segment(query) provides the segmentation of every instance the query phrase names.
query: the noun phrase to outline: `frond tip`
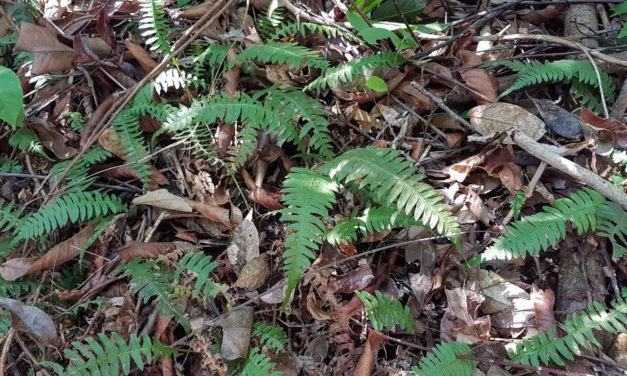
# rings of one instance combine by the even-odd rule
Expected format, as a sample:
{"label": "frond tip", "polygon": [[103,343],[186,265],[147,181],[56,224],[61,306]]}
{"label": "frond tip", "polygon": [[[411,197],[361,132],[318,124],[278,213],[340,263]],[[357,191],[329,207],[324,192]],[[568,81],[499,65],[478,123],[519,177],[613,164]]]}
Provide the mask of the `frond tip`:
{"label": "frond tip", "polygon": [[413,371],[416,376],[472,376],[477,365],[476,361],[457,358],[457,355],[463,355],[470,354],[471,350],[469,346],[465,344],[455,343],[443,343],[433,347],[433,352],[427,356],[422,358],[418,366],[413,368]]}
{"label": "frond tip", "polygon": [[408,306],[403,307],[399,301],[381,293],[377,289],[374,296],[366,291],[356,291],[357,296],[361,299],[374,329],[378,331],[386,329],[394,329],[397,324],[401,329],[413,332],[416,327]]}

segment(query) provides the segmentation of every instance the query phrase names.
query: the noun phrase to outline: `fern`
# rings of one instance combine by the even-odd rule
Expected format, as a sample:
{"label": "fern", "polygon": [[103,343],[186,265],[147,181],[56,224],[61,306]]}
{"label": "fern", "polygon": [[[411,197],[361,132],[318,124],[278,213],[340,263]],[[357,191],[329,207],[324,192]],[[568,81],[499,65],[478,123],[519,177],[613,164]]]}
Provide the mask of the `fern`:
{"label": "fern", "polygon": [[18,237],[21,240],[36,238],[62,227],[68,223],[74,223],[112,214],[118,213],[127,209],[118,197],[103,194],[98,191],[86,191],[84,192],[71,192],[60,196],[50,203],[40,208],[38,211],[27,216],[20,221],[20,226],[17,231]]}
{"label": "fern", "polygon": [[283,350],[289,342],[289,341],[286,337],[285,331],[281,328],[276,326],[263,324],[264,323],[255,323],[252,334],[256,336],[260,337],[260,344],[271,349],[276,353],[277,353]]}
{"label": "fern", "polygon": [[22,127],[13,133],[9,139],[9,145],[25,152],[36,154],[40,155],[46,158],[47,157],[43,149],[43,145],[39,142],[39,140],[37,136],[30,128]]}
{"label": "fern", "polygon": [[131,374],[133,364],[142,371],[145,364],[151,364],[157,358],[166,355],[171,352],[157,340],[152,341],[145,333],[141,338],[131,334],[128,345],[119,334],[114,332],[110,337],[103,333],[99,333],[97,338],[86,338],[84,342],[72,342],[72,348],[64,349],[64,354],[70,361],[70,365],[65,369],[60,365],[54,362],[44,361],[42,365],[51,368],[59,375],[89,376],[94,375],[117,375],[121,372],[125,375]]}
{"label": "fern", "polygon": [[602,330],[614,334],[627,332],[627,302],[623,297],[613,304],[612,309],[607,310],[598,302],[591,303],[586,311],[575,313],[565,322],[565,335],[557,339],[555,326],[551,327],[547,333],[540,333],[529,339],[525,339],[516,346],[516,350],[508,355],[514,362],[539,367],[543,364],[547,365],[552,362],[561,366],[565,366],[564,359],[574,361],[574,355],[581,355],[581,348],[591,350],[602,347],[601,343],[595,337],[593,330]]}
{"label": "fern", "polygon": [[3,36],[5,37],[0,38],[0,55],[5,55],[8,51],[12,50],[13,47],[17,41],[17,34],[13,33],[14,34],[10,34]]}
{"label": "fern", "polygon": [[67,123],[73,130],[82,134],[84,132],[85,126],[85,122],[83,116],[78,112],[69,112],[65,114],[65,118],[67,122]]}
{"label": "fern", "polygon": [[414,332],[416,328],[414,320],[407,306],[403,307],[399,301],[381,293],[377,289],[374,296],[366,291],[356,291],[357,296],[361,299],[374,329],[378,331],[393,329],[398,325],[403,330]]}
{"label": "fern", "polygon": [[8,311],[4,310],[0,310],[0,338],[3,338],[6,334],[11,328],[12,327],[12,323]]}
{"label": "fern", "polygon": [[601,83],[598,82],[594,68],[589,62],[572,60],[559,60],[543,63],[536,60],[531,60],[527,63],[516,61],[499,61],[489,64],[489,66],[500,65],[504,66],[517,73],[518,73],[518,79],[510,88],[501,93],[500,98],[505,96],[513,92],[529,86],[550,83],[571,83],[571,91],[576,98],[596,112],[601,111],[601,105],[597,98],[598,89],[601,85],[606,99],[610,102],[614,100],[615,96],[615,88],[611,78],[605,71],[600,71]]}
{"label": "fern", "polygon": [[[627,14],[627,1],[624,1],[623,3],[617,6],[613,9],[613,15],[616,16]],[[623,38],[627,37],[627,23],[625,23],[619,32],[619,33],[617,37],[619,38]]]}
{"label": "fern", "polygon": [[155,78],[154,85],[157,94],[166,93],[171,87],[177,90],[193,86],[197,86],[195,83],[199,82],[198,77],[174,67],[172,67],[162,72]]}
{"label": "fern", "polygon": [[328,211],[335,201],[335,193],[338,189],[337,183],[327,177],[308,169],[294,167],[285,179],[282,190],[284,194],[283,201],[287,207],[282,210],[281,222],[294,222],[287,226],[288,236],[285,241],[284,266],[288,280],[285,302],[289,300],[290,295],[304,272],[310,265],[312,260],[316,257],[314,253],[322,242],[325,229],[324,220],[328,221],[331,219]]}
{"label": "fern", "polygon": [[472,376],[477,365],[476,361],[456,358],[459,355],[464,355],[472,353],[468,345],[459,343],[443,343],[433,347],[433,352],[427,356],[422,358],[417,367],[412,368],[413,373],[418,376]]}
{"label": "fern", "polygon": [[7,202],[1,199],[0,200],[0,232],[8,232],[16,229],[19,227],[20,221],[19,217],[20,217],[22,209],[15,207],[14,201]]}
{"label": "fern", "polygon": [[459,232],[459,226],[445,204],[441,203],[441,197],[438,192],[429,185],[422,182],[424,175],[416,174],[416,169],[397,150],[370,147],[350,150],[323,166],[322,171],[338,181],[344,183],[355,183],[362,189],[366,188],[375,195],[376,201],[388,207],[396,207],[398,211],[412,217],[441,234],[455,238]]}
{"label": "fern", "polygon": [[397,66],[405,63],[408,60],[396,53],[392,52],[383,52],[377,54],[365,57],[355,61],[345,63],[333,68],[327,70],[325,74],[313,81],[305,87],[306,90],[321,89],[338,86],[341,83],[354,81],[354,75],[361,76],[365,75],[365,71],[379,67],[388,67]]}
{"label": "fern", "polygon": [[326,240],[331,244],[336,245],[342,243],[351,243],[357,240],[360,236],[366,236],[378,232],[391,230],[394,228],[401,228],[423,224],[404,214],[400,213],[395,209],[386,207],[372,207],[365,210],[361,216],[344,219],[337,222],[334,228],[326,233]]}
{"label": "fern", "polygon": [[599,208],[598,213],[599,218],[598,229],[598,235],[608,238],[612,244],[613,252],[612,259],[617,262],[621,257],[627,255],[627,250],[624,245],[627,244],[627,212],[618,205],[612,202],[607,202]]}
{"label": "fern", "polygon": [[163,3],[161,0],[140,0],[139,2],[142,15],[139,21],[139,30],[141,31],[141,35],[145,38],[145,43],[150,46],[150,50],[158,52],[163,54],[167,54],[171,52],[172,48],[168,40],[170,28],[166,21],[166,16]]}
{"label": "fern", "polygon": [[[279,26],[283,23],[284,19],[284,9],[280,7],[273,10],[272,13],[268,14],[267,6],[263,13],[257,16],[256,28],[263,40],[268,39],[276,40],[276,31]],[[275,36],[274,39],[270,37]]]}
{"label": "fern", "polygon": [[231,48],[231,45],[226,45],[215,43],[211,44],[201,53],[193,60],[196,65],[207,65],[211,67],[215,67],[223,65],[226,59],[228,52]]}
{"label": "fern", "polygon": [[284,374],[281,372],[271,370],[277,365],[272,362],[264,355],[260,352],[259,348],[255,347],[250,350],[245,363],[242,371],[241,376],[281,376]]}
{"label": "fern", "polygon": [[305,37],[307,33],[317,33],[327,37],[336,38],[340,37],[355,43],[364,43],[362,39],[352,33],[330,25],[323,25],[307,22],[290,22],[278,27],[274,33],[272,40],[276,40],[297,35],[298,34]]}
{"label": "fern", "polygon": [[286,64],[294,68],[299,69],[304,65],[309,67],[323,69],[328,69],[328,62],[320,57],[318,53],[295,43],[268,42],[264,44],[255,44],[248,47],[239,54],[235,60],[241,62],[245,62],[255,60],[267,64]]}
{"label": "fern", "polygon": [[15,299],[19,299],[24,293],[28,293],[36,290],[37,285],[34,281],[30,280],[10,281],[6,281],[0,278],[0,296],[5,297],[9,297]]}
{"label": "fern", "polygon": [[[90,167],[97,163],[101,162],[112,156],[110,152],[101,147],[99,144],[95,144],[75,163],[71,170],[68,171],[66,178],[70,183],[68,185],[72,191],[84,191],[95,181],[95,177],[89,178],[87,177]],[[58,183],[57,176],[66,171],[71,161],[66,161],[55,164],[51,169],[50,172],[53,182]]]}
{"label": "fern", "polygon": [[194,287],[194,292],[204,298],[215,297],[218,291],[215,285],[209,277],[215,268],[219,265],[218,262],[212,262],[211,256],[205,256],[203,252],[189,252],[179,261],[177,269],[174,276],[174,280],[178,283],[183,272],[184,271],[189,271],[196,279]]}
{"label": "fern", "polygon": [[551,207],[545,207],[542,212],[530,216],[524,221],[517,222],[507,228],[508,234],[497,238],[493,245],[486,249],[482,255],[482,260],[509,259],[531,255],[536,255],[554,246],[566,236],[566,223],[569,219],[576,226],[578,234],[582,234],[589,230],[594,230],[598,223],[596,212],[605,202],[604,197],[594,190],[585,189],[574,193],[569,197],[555,200]]}

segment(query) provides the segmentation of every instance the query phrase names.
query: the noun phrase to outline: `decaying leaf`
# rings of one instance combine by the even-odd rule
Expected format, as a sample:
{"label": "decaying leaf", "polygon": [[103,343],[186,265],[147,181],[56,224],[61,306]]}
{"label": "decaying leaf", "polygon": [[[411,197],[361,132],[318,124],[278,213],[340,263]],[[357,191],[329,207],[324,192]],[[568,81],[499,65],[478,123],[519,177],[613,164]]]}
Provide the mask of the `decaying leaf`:
{"label": "decaying leaf", "polygon": [[129,261],[136,257],[139,257],[145,259],[155,258],[168,253],[177,248],[176,242],[144,242],[130,241],[118,249],[118,255],[124,263]]}
{"label": "decaying leaf", "polygon": [[33,336],[39,341],[44,344],[53,346],[58,345],[59,340],[55,324],[48,314],[34,306],[26,305],[14,299],[0,297],[0,306],[9,311],[11,316],[12,326],[16,331],[26,333]]}
{"label": "decaying leaf", "polygon": [[601,133],[607,134],[612,140],[614,146],[623,148],[627,147],[627,125],[613,118],[604,119],[596,115],[585,107],[581,107],[581,114],[582,120],[594,129]]}
{"label": "decaying leaf", "polygon": [[151,191],[141,196],[135,198],[132,202],[133,205],[147,205],[157,207],[163,209],[188,213],[192,213],[193,209],[186,199],[175,195],[164,189],[158,189],[160,190]]}
{"label": "decaying leaf", "polygon": [[552,101],[540,99],[532,99],[547,127],[560,136],[567,138],[577,138],[581,136],[583,132],[579,121],[576,116],[555,104]]}
{"label": "decaying leaf", "polygon": [[243,288],[249,291],[254,291],[263,285],[270,273],[270,269],[268,263],[268,259],[266,254],[262,254],[255,257],[246,263],[240,272],[238,278],[232,286]]}
{"label": "decaying leaf", "polygon": [[226,251],[229,260],[236,270],[240,270],[247,263],[259,255],[259,235],[256,227],[252,221],[246,218],[241,224],[236,227],[233,231],[231,239]]}
{"label": "decaying leaf", "polygon": [[36,75],[59,72],[72,67],[77,56],[73,49],[62,43],[57,38],[57,34],[53,30],[31,24],[32,23],[22,22],[20,29],[18,42],[15,47],[17,51],[24,51],[33,53],[33,60],[32,73]]}
{"label": "decaying leaf", "polygon": [[227,360],[233,360],[246,357],[250,344],[251,332],[253,324],[254,308],[249,306],[245,306],[237,308],[230,312],[224,317],[216,320],[215,325],[222,327],[223,333],[221,352],[223,358]]}
{"label": "decaying leaf", "polygon": [[477,106],[469,110],[470,120],[476,131],[484,136],[490,136],[500,132],[506,132],[512,130],[520,131],[524,133],[535,141],[539,140],[545,133],[545,128],[544,123],[540,119],[523,108],[512,104],[500,102]]}

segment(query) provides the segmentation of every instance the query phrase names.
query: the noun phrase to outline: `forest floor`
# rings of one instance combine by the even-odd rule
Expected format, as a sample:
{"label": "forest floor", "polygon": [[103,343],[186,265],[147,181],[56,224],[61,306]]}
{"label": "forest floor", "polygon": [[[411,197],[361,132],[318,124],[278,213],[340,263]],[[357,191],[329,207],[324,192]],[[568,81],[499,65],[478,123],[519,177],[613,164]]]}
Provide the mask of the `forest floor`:
{"label": "forest floor", "polygon": [[32,1],[2,0],[0,11],[0,342],[0,375],[359,375],[627,375],[627,125],[627,1],[392,0],[240,0]]}

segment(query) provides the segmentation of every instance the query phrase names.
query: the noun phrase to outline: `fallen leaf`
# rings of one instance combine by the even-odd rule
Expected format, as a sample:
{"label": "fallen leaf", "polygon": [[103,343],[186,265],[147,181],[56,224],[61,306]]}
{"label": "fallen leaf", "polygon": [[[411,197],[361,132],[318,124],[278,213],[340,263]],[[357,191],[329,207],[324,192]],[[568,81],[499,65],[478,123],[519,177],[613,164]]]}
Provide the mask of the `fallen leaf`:
{"label": "fallen leaf", "polygon": [[146,205],[156,207],[163,209],[188,213],[192,213],[193,209],[188,200],[175,195],[164,189],[154,190],[132,200],[132,205]]}
{"label": "fallen leaf", "polygon": [[547,333],[550,327],[556,323],[553,309],[555,301],[555,293],[550,289],[543,290],[538,288],[535,284],[532,284],[531,297],[533,304],[535,315],[536,328],[542,332]]}
{"label": "fallen leaf", "polygon": [[364,345],[362,353],[356,366],[354,376],[370,376],[372,372],[372,369],[376,361],[379,350],[381,346],[384,342],[384,338],[379,334],[371,330],[368,334],[366,342]]}
{"label": "fallen leaf", "polygon": [[230,219],[230,210],[223,207],[207,203],[201,203],[189,200],[187,200],[188,204],[195,210],[199,212],[206,218],[212,221],[223,224],[225,226],[230,229],[234,227]]}
{"label": "fallen leaf", "polygon": [[270,191],[264,187],[255,187],[249,196],[252,201],[268,209],[273,210],[279,210],[283,209],[283,205],[280,204],[281,196],[280,192],[274,192]]}
{"label": "fallen leaf", "polygon": [[108,96],[104,99],[96,109],[89,119],[87,120],[83,134],[80,141],[80,146],[84,147],[87,141],[91,136],[94,130],[99,123],[103,118],[105,114],[109,111],[115,102],[119,95],[117,93]]}
{"label": "fallen leaf", "polygon": [[[516,130],[524,133],[535,141],[539,140],[545,133],[544,123],[540,119],[523,108],[512,104],[500,102],[477,106],[469,110],[470,120],[476,131],[484,136],[490,136],[500,132],[506,132],[510,130]],[[508,136],[506,142],[512,143]]]}
{"label": "fallen leaf", "polygon": [[152,71],[158,64],[153,60],[148,52],[142,47],[128,40],[124,42],[124,43],[128,50],[139,63],[144,71],[147,73]]}
{"label": "fallen leaf", "polygon": [[332,283],[332,288],[335,293],[352,293],[357,290],[362,290],[369,286],[374,279],[374,276],[372,270],[369,265],[360,265],[358,268],[336,278]]}
{"label": "fallen leaf", "polygon": [[25,275],[28,270],[37,259],[38,258],[15,258],[5,261],[0,268],[0,275],[4,280],[9,281],[13,281]]}
{"label": "fallen leaf", "polygon": [[221,347],[221,353],[223,358],[227,360],[233,360],[246,357],[249,349],[254,312],[254,308],[249,306],[246,306],[237,308],[230,312],[225,316],[215,321],[215,325],[222,327],[223,331],[223,337]]}
{"label": "fallen leaf", "polygon": [[60,42],[57,38],[57,34],[53,30],[31,24],[32,23],[22,22],[17,43],[15,47],[16,51],[23,51],[33,53],[32,74],[37,75],[59,72],[72,67],[77,56],[73,49]]}
{"label": "fallen leaf", "polygon": [[610,136],[615,147],[627,148],[627,124],[613,118],[604,119],[596,115],[585,107],[581,107],[581,114],[582,120],[600,133],[604,133]]}
{"label": "fallen leaf", "polygon": [[243,288],[249,291],[253,291],[261,287],[269,275],[270,271],[266,254],[261,254],[247,262],[239,273],[238,278],[232,287],[238,287]]}
{"label": "fallen leaf", "polygon": [[[476,101],[480,104],[492,103],[490,101],[495,101],[498,96],[498,91],[496,79],[485,69],[481,68],[463,69],[469,66],[475,66],[480,64],[483,62],[481,58],[471,51],[465,50],[460,51],[460,56],[463,61],[463,66],[460,72],[462,78],[470,89],[475,90],[470,92]],[[477,93],[483,95],[483,97],[476,94]]]}
{"label": "fallen leaf", "polygon": [[176,244],[173,242],[147,242],[128,241],[126,244],[118,249],[117,253],[124,264],[136,257],[139,257],[143,259],[148,259],[155,258],[168,253],[177,248]]}
{"label": "fallen leaf", "polygon": [[538,110],[547,127],[559,135],[566,138],[579,138],[583,133],[581,125],[576,116],[555,104],[551,101],[542,99],[531,99]]}
{"label": "fallen leaf", "polygon": [[482,312],[488,314],[492,314],[504,311],[532,309],[532,306],[529,294],[521,288],[507,281],[496,273],[481,269],[480,272],[479,284],[485,297],[485,301],[481,307]]}
{"label": "fallen leaf", "polygon": [[[140,176],[132,166],[125,164],[121,165],[115,165],[110,167],[107,165],[104,166],[100,165],[101,170],[97,172],[103,178],[111,180],[121,178],[131,178],[141,180]],[[153,166],[149,167],[150,174],[148,188],[152,191],[156,190],[161,185],[165,185],[169,183],[169,179]]]}
{"label": "fallen leaf", "polygon": [[10,312],[12,324],[12,328],[19,332],[26,333],[33,336],[40,342],[44,344],[53,346],[57,345],[59,341],[56,328],[54,323],[50,316],[40,309],[34,306],[26,305],[16,300],[8,298],[0,298],[0,305]]}
{"label": "fallen leaf", "polygon": [[62,134],[52,129],[47,123],[42,120],[29,121],[29,125],[36,133],[42,145],[55,154],[59,159],[70,159],[78,153],[77,149],[67,146],[68,138]]}
{"label": "fallen leaf", "polygon": [[488,208],[485,204],[482,198],[472,190],[468,190],[468,195],[469,209],[473,215],[487,227],[490,227],[490,222],[494,219],[494,215]]}
{"label": "fallen leaf", "polygon": [[233,231],[229,245],[226,251],[229,260],[237,272],[239,270],[247,263],[259,255],[259,246],[260,242],[257,229],[254,223],[250,219],[245,219],[241,224],[236,227]]}

